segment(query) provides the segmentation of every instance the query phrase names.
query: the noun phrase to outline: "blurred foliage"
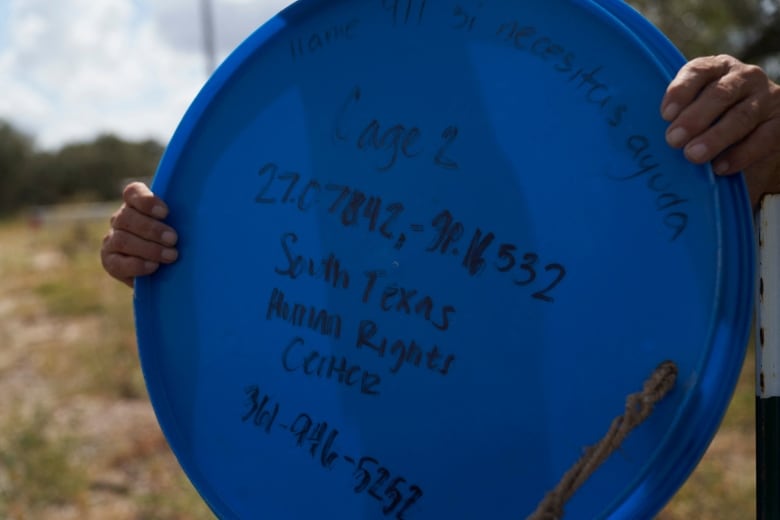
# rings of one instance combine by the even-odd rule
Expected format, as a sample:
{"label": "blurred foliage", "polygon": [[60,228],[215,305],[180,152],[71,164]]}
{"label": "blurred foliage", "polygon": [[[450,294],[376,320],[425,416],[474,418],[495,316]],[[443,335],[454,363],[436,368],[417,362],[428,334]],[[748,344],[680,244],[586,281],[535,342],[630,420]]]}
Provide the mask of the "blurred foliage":
{"label": "blurred foliage", "polygon": [[8,123],[0,121],[0,215],[12,213],[27,207],[77,201],[101,201],[116,200],[121,192],[122,184],[128,179],[152,177],[164,148],[155,141],[128,142],[112,135],[101,135],[91,142],[69,144],[54,152],[36,150],[33,139],[17,130]]}
{"label": "blurred foliage", "polygon": [[717,54],[730,54],[746,62],[762,65],[776,78],[780,77],[780,0],[627,0],[627,2],[655,24],[688,58]]}
{"label": "blurred foliage", "polygon": [[57,221],[32,229],[24,218],[0,218],[0,442],[0,520],[206,520],[215,518],[184,474],[156,423],[145,386],[135,339],[132,290],[105,275],[97,254],[105,229],[105,223]]}
{"label": "blurred foliage", "polygon": [[12,517],[23,518],[35,516],[36,510],[46,505],[73,502],[86,490],[88,484],[85,471],[74,462],[72,453],[75,440],[66,436],[50,436],[46,434],[50,413],[39,410],[31,417],[15,416],[3,425],[4,436],[0,440],[0,468],[5,474],[5,485],[0,488],[0,513]]}
{"label": "blurred foliage", "polygon": [[5,209],[13,208],[17,203],[23,190],[23,185],[26,184],[25,171],[34,156],[32,139],[16,130],[8,123],[0,121],[0,214]]}

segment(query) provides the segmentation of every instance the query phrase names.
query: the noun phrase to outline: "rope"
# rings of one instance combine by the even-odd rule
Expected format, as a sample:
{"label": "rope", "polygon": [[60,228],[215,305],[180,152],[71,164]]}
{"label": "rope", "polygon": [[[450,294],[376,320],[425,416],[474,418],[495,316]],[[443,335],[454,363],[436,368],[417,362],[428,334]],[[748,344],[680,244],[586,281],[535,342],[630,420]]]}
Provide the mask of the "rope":
{"label": "rope", "polygon": [[678,371],[676,365],[670,361],[665,361],[658,366],[644,384],[643,391],[627,396],[624,415],[615,418],[605,436],[595,445],[586,448],[585,453],[575,465],[566,472],[556,487],[547,494],[527,520],[560,520],[564,513],[564,506],[575,492],[585,483],[596,470],[622,443],[633,429],[649,417],[654,407],[674,386]]}

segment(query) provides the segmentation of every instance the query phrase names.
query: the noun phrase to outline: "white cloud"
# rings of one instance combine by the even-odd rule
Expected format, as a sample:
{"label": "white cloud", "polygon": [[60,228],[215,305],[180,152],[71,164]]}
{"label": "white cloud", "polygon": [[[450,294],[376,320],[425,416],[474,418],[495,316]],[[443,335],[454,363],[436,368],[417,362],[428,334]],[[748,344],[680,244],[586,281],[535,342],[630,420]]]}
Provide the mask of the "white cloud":
{"label": "white cloud", "polygon": [[[57,147],[68,141],[90,139],[101,132],[112,132],[131,139],[152,137],[166,143],[205,79],[200,2],[193,0],[7,0],[5,21],[0,23],[0,117],[34,136],[38,144],[47,148]],[[214,2],[215,30],[221,59],[258,26],[287,4],[285,0],[258,1],[220,0]]]}
{"label": "white cloud", "polygon": [[[291,2],[287,0],[212,0],[212,9],[217,52],[223,58],[259,26]],[[170,0],[166,2],[158,2],[155,16],[161,35],[176,49],[185,52],[201,53],[203,48],[202,31],[201,0]]]}

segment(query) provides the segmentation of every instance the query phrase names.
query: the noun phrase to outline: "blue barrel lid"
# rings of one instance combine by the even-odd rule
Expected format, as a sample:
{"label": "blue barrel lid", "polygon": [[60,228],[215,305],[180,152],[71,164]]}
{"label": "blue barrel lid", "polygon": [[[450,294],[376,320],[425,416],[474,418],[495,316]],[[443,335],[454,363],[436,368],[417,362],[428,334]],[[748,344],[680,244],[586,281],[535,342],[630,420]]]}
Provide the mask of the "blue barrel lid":
{"label": "blue barrel lid", "polygon": [[171,207],[170,223],[180,234],[180,261],[136,282],[135,307],[140,356],[149,393],[163,431],[189,478],[219,518],[515,518],[527,516],[587,447],[597,442],[653,369],[666,359],[680,370],[675,388],[565,506],[571,518],[648,518],[657,513],[691,473],[715,433],[732,394],[744,355],[752,313],[754,258],[750,204],[741,177],[717,178],[708,166],[696,166],[665,144],[660,102],[667,84],[685,60],[666,39],[636,12],[616,0],[523,2],[392,0],[300,0],[269,21],[242,44],[212,76],[183,119],[160,164],[152,187]]}

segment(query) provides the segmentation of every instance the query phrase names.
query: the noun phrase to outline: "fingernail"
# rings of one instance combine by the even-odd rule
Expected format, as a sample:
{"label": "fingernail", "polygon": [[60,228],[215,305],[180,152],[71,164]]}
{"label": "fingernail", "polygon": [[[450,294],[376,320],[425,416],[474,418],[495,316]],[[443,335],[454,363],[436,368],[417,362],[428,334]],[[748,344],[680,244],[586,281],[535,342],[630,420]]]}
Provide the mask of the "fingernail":
{"label": "fingernail", "polygon": [[670,146],[679,148],[685,143],[688,138],[688,132],[684,129],[680,127],[677,127],[670,130],[667,134],[667,141]]}
{"label": "fingernail", "polygon": [[699,143],[688,148],[685,152],[688,158],[694,161],[702,161],[706,159],[708,153],[708,149],[706,145]]}
{"label": "fingernail", "polygon": [[676,118],[680,110],[679,104],[675,103],[671,103],[663,109],[662,116],[666,121],[671,121]]}
{"label": "fingernail", "polygon": [[174,245],[177,241],[177,236],[175,232],[171,231],[167,231],[163,232],[162,237],[161,237],[163,242],[169,245]]}
{"label": "fingernail", "polygon": [[158,268],[159,264],[154,262],[148,261],[144,262],[144,267],[146,271],[152,271]]}
{"label": "fingernail", "polygon": [[719,161],[715,163],[713,169],[715,173],[719,175],[723,175],[727,173],[729,171],[730,165],[727,161],[723,160],[724,161]]}
{"label": "fingernail", "polygon": [[164,260],[169,261],[175,261],[178,256],[178,252],[174,249],[169,249],[167,248],[162,251],[161,255]]}
{"label": "fingernail", "polygon": [[155,205],[152,210],[152,215],[156,218],[161,219],[166,217],[167,213],[166,208],[160,205]]}

